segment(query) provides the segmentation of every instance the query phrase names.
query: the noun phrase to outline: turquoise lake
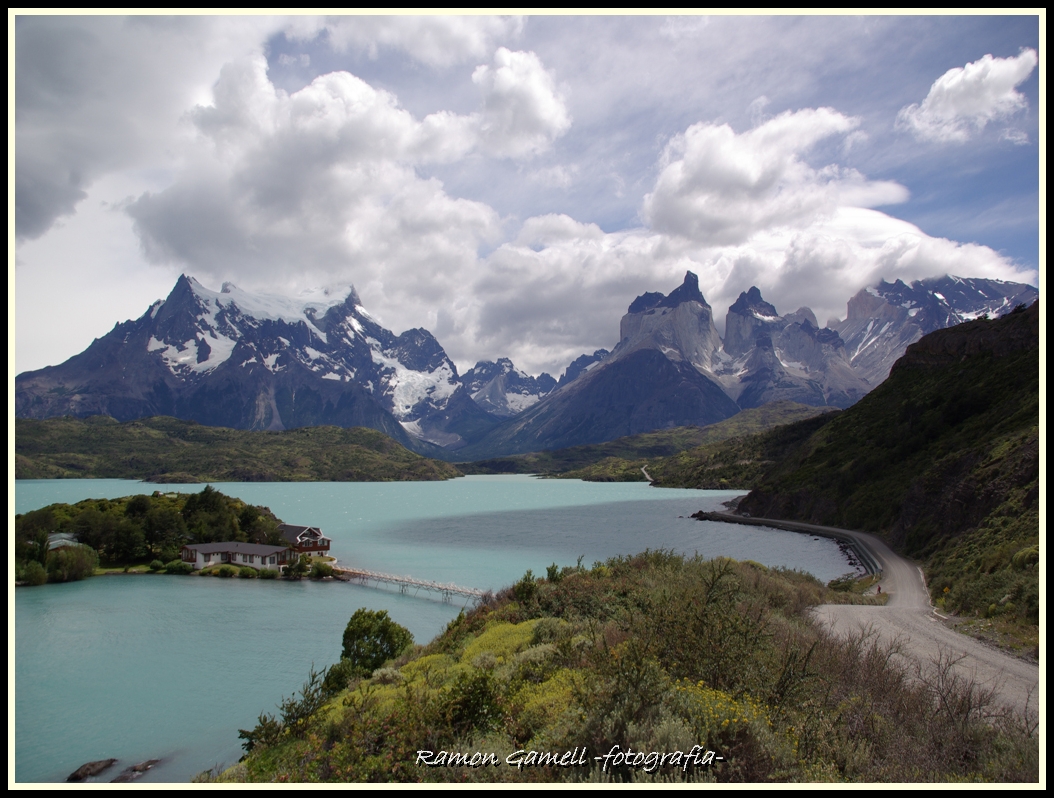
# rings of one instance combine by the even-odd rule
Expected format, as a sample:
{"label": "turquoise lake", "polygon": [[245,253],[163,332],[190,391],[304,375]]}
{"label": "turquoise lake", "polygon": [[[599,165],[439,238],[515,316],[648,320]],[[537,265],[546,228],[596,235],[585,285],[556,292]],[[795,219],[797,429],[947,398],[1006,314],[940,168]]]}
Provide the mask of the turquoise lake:
{"label": "turquoise lake", "polygon": [[[110,780],[124,767],[149,759],[164,760],[140,782],[185,782],[204,769],[234,764],[242,754],[237,729],[253,728],[260,712],[273,712],[281,698],[299,691],[313,663],[318,670],[338,660],[344,626],[357,608],[384,609],[422,644],[438,634],[464,605],[424,592],[417,596],[349,583],[293,583],[151,575],[97,577],[77,583],[17,589],[15,597],[15,686],[16,781],[60,782],[84,762],[114,757],[121,761],[99,779]],[[708,557],[725,556],[809,571],[826,582],[853,569],[834,541],[786,531],[696,521],[687,516],[699,510],[714,510],[738,492],[655,489],[643,483],[594,483],[515,476],[478,476],[443,482],[387,483],[212,483],[220,492],[269,507],[287,523],[319,526],[333,541],[331,553],[343,563],[377,571],[495,591],[518,580],[529,569],[542,576],[548,564],[573,565],[660,548]],[[15,511],[21,513],[53,503],[153,492],[196,491],[204,486],[159,486],[123,480],[41,480],[16,482]]]}

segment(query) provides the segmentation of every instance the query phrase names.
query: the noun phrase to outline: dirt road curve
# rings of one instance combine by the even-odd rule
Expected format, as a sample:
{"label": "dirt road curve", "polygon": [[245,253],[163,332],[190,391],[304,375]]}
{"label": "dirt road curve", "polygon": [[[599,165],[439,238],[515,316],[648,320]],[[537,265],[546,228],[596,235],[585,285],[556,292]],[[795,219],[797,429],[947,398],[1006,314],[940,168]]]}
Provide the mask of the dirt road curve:
{"label": "dirt road curve", "polygon": [[814,616],[836,634],[844,635],[869,627],[884,640],[900,639],[906,652],[925,667],[941,656],[961,658],[956,668],[960,675],[972,679],[983,687],[993,688],[1000,703],[1022,713],[1028,708],[1033,714],[1040,707],[1038,689],[1039,675],[1038,666],[1004,653],[945,626],[932,608],[921,570],[917,565],[892,551],[882,540],[868,533],[768,519],[751,518],[748,522],[851,540],[865,558],[868,552],[882,570],[881,589],[890,596],[886,606],[822,605],[814,609]]}

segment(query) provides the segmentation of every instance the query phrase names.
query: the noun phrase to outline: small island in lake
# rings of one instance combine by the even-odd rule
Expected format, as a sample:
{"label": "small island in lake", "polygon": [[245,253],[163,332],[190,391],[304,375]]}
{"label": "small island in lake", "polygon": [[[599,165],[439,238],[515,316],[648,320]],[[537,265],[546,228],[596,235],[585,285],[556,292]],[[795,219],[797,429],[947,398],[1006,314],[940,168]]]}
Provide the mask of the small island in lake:
{"label": "small island in lake", "polygon": [[97,573],[143,572],[190,573],[194,571],[224,576],[275,578],[282,574],[293,579],[308,575],[319,578],[331,575],[333,570],[323,561],[310,562],[312,556],[326,558],[331,541],[317,528],[284,524],[266,507],[250,505],[207,486],[202,492],[190,494],[156,492],[115,499],[89,499],[73,504],[56,503],[15,517],[15,583],[29,585],[80,580]]}

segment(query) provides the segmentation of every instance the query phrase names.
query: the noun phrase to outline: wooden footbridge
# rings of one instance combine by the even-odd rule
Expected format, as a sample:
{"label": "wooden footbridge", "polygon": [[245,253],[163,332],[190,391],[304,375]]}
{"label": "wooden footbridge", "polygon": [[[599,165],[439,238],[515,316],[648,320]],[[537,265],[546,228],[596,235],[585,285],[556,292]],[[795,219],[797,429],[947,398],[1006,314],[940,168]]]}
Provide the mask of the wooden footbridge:
{"label": "wooden footbridge", "polygon": [[408,576],[399,576],[362,569],[334,566],[335,575],[345,581],[354,581],[367,586],[372,582],[378,584],[393,584],[398,586],[401,593],[408,594],[413,590],[414,597],[422,590],[440,594],[446,603],[450,603],[455,595],[473,599],[478,599],[484,596],[484,591],[478,589],[465,587],[447,583],[441,583],[418,579]]}

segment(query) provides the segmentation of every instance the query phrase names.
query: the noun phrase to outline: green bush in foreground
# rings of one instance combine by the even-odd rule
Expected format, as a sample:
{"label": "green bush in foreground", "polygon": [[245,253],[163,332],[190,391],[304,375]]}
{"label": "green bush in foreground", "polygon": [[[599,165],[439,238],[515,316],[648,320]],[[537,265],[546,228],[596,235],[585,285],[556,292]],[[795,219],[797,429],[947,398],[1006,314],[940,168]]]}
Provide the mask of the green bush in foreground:
{"label": "green bush in foreground", "polygon": [[404,627],[394,622],[385,611],[373,611],[362,608],[354,613],[346,626],[343,636],[342,660],[350,660],[359,675],[368,675],[411,645],[413,641],[411,633]]}
{"label": "green bush in foreground", "polygon": [[27,563],[22,573],[18,578],[27,585],[33,586],[37,586],[45,584],[48,578],[47,573],[42,565],[37,560],[32,560]]}
{"label": "green bush in foreground", "polygon": [[309,574],[309,578],[317,580],[334,576],[334,569],[328,563],[317,561],[312,564]]}
{"label": "green bush in foreground", "polygon": [[[383,613],[356,611],[345,633],[345,658],[322,676],[314,672],[299,699],[282,701],[280,720],[264,714],[255,730],[245,731],[247,757],[224,778],[252,781],[792,781],[1037,781],[1038,743],[1033,725],[996,711],[989,694],[958,677],[947,658],[916,670],[867,633],[843,641],[821,633],[809,619],[808,608],[837,595],[806,574],[727,560],[686,559],[663,551],[562,570],[558,580],[526,578],[455,621],[432,644],[401,655],[399,643],[381,646],[379,630],[395,624]],[[604,772],[593,758],[618,746],[644,752],[688,752],[697,744],[723,757],[706,767],[645,767],[610,761]],[[585,766],[515,768],[504,761],[514,751],[572,752],[576,748],[589,750]],[[426,767],[417,763],[419,751],[494,752],[501,764],[496,767]]]}
{"label": "green bush in foreground", "polygon": [[257,578],[257,571],[253,568],[248,566],[244,566],[239,568],[238,573],[239,578],[246,579],[252,579]]}

